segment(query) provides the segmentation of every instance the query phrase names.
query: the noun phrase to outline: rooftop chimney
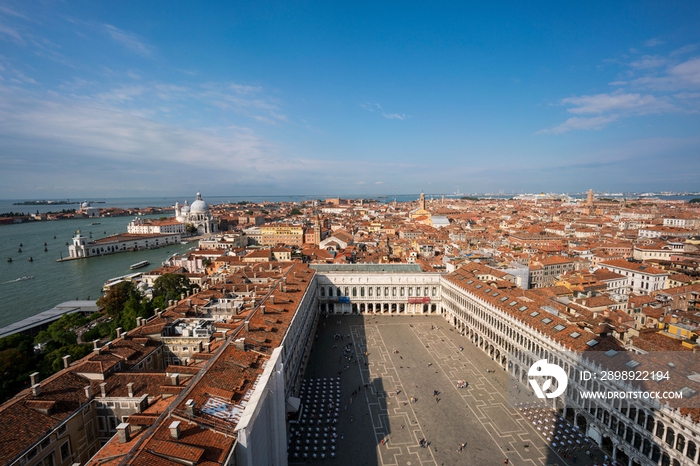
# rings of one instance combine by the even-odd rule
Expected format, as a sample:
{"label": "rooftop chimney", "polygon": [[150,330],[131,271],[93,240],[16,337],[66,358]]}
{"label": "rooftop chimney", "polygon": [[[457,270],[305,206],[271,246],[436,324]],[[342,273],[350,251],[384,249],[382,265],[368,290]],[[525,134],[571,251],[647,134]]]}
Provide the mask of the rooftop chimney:
{"label": "rooftop chimney", "polygon": [[211,352],[211,343],[209,342],[205,342],[204,345],[206,349],[206,352],[209,353]]}
{"label": "rooftop chimney", "polygon": [[247,332],[249,332],[249,321],[246,320],[244,323],[246,333]]}
{"label": "rooftop chimney", "polygon": [[171,382],[172,385],[175,386],[179,385],[179,378],[180,374],[179,373],[175,373],[170,376]]}
{"label": "rooftop chimney", "polygon": [[116,329],[116,336],[117,338],[121,338],[123,331],[123,329],[124,328],[120,327]]}
{"label": "rooftop chimney", "polygon": [[271,304],[275,304],[275,297],[276,296],[272,295],[271,294],[270,299]]}
{"label": "rooftop chimney", "polygon": [[84,387],[84,391],[85,395],[88,400],[91,400],[93,395],[91,386],[89,385]]}
{"label": "rooftop chimney", "polygon": [[235,341],[235,345],[238,350],[244,351],[245,349],[245,338],[240,338],[236,340]]}
{"label": "rooftop chimney", "polygon": [[30,377],[31,385],[33,386],[39,383],[39,372],[35,372],[31,374],[30,373]]}
{"label": "rooftop chimney", "polygon": [[129,442],[130,438],[130,433],[129,424],[124,422],[121,422],[116,428],[118,436],[119,442],[121,444]]}
{"label": "rooftop chimney", "polygon": [[194,411],[195,403],[193,399],[189,399],[185,404],[187,413],[189,417],[194,417]]}
{"label": "rooftop chimney", "polygon": [[106,397],[106,386],[107,384],[103,382],[103,383],[100,384],[101,395],[103,398]]}
{"label": "rooftop chimney", "polygon": [[133,390],[134,383],[129,383],[127,384],[128,396],[131,398],[135,397],[134,396],[134,388]]}
{"label": "rooftop chimney", "polygon": [[265,305],[261,305],[260,307],[261,311],[261,315],[262,313],[264,316],[265,312]]}
{"label": "rooftop chimney", "polygon": [[180,438],[180,421],[173,421],[169,426],[170,432],[170,436],[171,438],[179,440]]}
{"label": "rooftop chimney", "polygon": [[94,341],[93,339],[93,350],[99,350],[99,339],[95,339]]}
{"label": "rooftop chimney", "polygon": [[32,393],[35,397],[40,395],[41,393],[41,387],[39,383],[35,383],[37,384],[32,385]]}
{"label": "rooftop chimney", "polygon": [[63,364],[64,368],[68,368],[70,366],[71,362],[71,355],[65,355],[67,356],[63,356]]}

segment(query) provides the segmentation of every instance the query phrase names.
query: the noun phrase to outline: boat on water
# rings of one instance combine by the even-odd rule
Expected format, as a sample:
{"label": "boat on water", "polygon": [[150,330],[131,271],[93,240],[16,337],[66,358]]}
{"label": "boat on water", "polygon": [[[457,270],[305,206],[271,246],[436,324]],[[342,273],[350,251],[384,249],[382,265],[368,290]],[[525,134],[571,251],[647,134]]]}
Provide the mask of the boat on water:
{"label": "boat on water", "polygon": [[138,272],[108,279],[104,284],[102,289],[104,292],[108,292],[110,288],[122,282],[129,281],[127,282],[136,281],[142,276],[143,272]]}
{"label": "boat on water", "polygon": [[34,278],[34,276],[24,276],[16,279],[13,281],[20,281],[29,280]]}
{"label": "boat on water", "polygon": [[91,225],[99,225],[102,223],[98,222],[95,222],[91,223]]}
{"label": "boat on water", "polygon": [[131,265],[130,268],[132,270],[144,267],[150,264],[150,262],[146,260],[139,262]]}

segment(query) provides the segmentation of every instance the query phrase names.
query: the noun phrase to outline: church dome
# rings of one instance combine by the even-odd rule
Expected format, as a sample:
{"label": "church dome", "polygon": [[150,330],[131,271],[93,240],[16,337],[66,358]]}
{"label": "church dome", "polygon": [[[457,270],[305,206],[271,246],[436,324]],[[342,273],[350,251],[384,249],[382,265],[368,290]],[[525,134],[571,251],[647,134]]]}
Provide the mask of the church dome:
{"label": "church dome", "polygon": [[191,204],[190,208],[190,212],[194,213],[195,212],[209,212],[209,208],[208,204],[204,201],[203,201],[200,193],[198,191],[196,198],[196,200]]}
{"label": "church dome", "polygon": [[181,211],[182,213],[186,213],[190,212],[190,207],[187,201],[186,200],[183,206],[182,205]]}
{"label": "church dome", "polygon": [[89,202],[85,201],[81,204],[81,208],[85,209],[91,207]]}

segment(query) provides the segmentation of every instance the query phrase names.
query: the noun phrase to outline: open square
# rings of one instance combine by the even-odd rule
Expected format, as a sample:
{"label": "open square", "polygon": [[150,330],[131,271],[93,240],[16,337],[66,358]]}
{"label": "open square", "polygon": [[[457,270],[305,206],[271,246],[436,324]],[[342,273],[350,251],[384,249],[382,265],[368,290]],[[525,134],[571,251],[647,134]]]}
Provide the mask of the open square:
{"label": "open square", "polygon": [[[573,457],[567,462],[553,450],[528,419],[508,403],[507,385],[509,380],[503,369],[438,316],[329,316],[321,317],[306,373],[305,379],[340,376],[341,388],[335,457],[316,460],[290,457],[290,464],[312,463],[350,465],[405,465],[502,464],[506,457],[514,465],[561,465],[573,463]],[[583,452],[578,452],[575,464],[592,464]],[[468,388],[458,389],[458,380],[466,380]]]}

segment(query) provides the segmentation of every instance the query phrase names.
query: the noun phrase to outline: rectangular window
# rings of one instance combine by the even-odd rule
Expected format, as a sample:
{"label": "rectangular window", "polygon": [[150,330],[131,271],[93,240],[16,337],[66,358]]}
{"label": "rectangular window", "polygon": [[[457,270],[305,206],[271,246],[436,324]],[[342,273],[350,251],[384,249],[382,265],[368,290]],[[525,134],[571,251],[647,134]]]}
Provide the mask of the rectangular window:
{"label": "rectangular window", "polygon": [[361,297],[365,297],[365,289],[364,287],[360,287],[360,295]]}
{"label": "rectangular window", "polygon": [[86,423],[86,435],[88,442],[89,443],[93,442],[95,438],[94,433],[93,426],[93,422],[94,421],[90,420]]}
{"label": "rectangular window", "polygon": [[66,442],[62,444],[60,448],[61,462],[64,462],[69,458],[70,454],[70,445],[68,441],[66,441]]}
{"label": "rectangular window", "polygon": [[376,287],[376,297],[381,297],[381,287]]}
{"label": "rectangular window", "polygon": [[43,458],[42,460],[37,463],[37,466],[54,466],[53,451],[52,453]]}
{"label": "rectangular window", "polygon": [[408,296],[411,297],[413,296],[413,289],[412,287],[408,287]]}
{"label": "rectangular window", "polygon": [[400,295],[401,297],[405,296],[405,289],[404,287],[400,287]]}
{"label": "rectangular window", "polygon": [[99,416],[97,417],[98,423],[98,428],[100,432],[103,432],[107,430],[106,426],[106,422],[104,417],[103,416]]}
{"label": "rectangular window", "polygon": [[396,293],[397,293],[396,287],[392,287],[392,297],[396,297]]}
{"label": "rectangular window", "polygon": [[432,287],[432,295],[434,298],[437,294],[437,289],[436,287]]}
{"label": "rectangular window", "polygon": [[47,448],[50,444],[51,442],[51,438],[49,437],[51,436],[47,437],[43,440],[42,441],[40,445],[41,445],[42,450]]}
{"label": "rectangular window", "polygon": [[424,289],[424,295],[422,296],[429,296],[429,289],[430,288],[426,287]]}
{"label": "rectangular window", "polygon": [[372,287],[368,287],[368,294],[371,298],[373,295],[373,289]]}
{"label": "rectangular window", "polygon": [[387,297],[389,296],[389,287],[384,287],[384,296]]}

